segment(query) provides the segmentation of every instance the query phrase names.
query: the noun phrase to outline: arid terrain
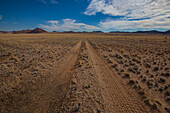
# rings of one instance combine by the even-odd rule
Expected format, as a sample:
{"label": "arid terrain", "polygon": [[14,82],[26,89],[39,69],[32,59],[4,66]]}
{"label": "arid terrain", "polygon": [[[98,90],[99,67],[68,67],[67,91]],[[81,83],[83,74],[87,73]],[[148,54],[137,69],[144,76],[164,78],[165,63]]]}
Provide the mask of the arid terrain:
{"label": "arid terrain", "polygon": [[76,112],[83,113],[170,113],[170,35],[160,34],[154,34],[116,33],[49,33],[27,34],[12,34],[0,34],[0,113],[72,113]]}

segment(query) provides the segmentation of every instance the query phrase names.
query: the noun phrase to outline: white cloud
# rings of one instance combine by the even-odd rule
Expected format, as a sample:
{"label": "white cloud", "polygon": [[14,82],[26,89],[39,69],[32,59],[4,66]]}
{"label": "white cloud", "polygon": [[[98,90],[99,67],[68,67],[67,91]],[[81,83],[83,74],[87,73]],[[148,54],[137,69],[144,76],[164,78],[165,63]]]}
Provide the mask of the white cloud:
{"label": "white cloud", "polygon": [[118,20],[107,20],[100,22],[99,26],[100,25],[103,28],[107,29],[111,28],[122,29],[126,29],[132,28],[130,29],[145,28],[163,28],[170,29],[170,0],[92,0],[84,13],[84,14],[89,15],[96,15],[96,13],[100,13],[99,12],[106,15],[115,16],[122,16],[122,18]]}
{"label": "white cloud", "polygon": [[38,0],[41,2],[45,4],[51,3],[52,4],[57,4],[59,3],[55,0]]}
{"label": "white cloud", "polygon": [[55,0],[50,0],[50,3],[54,4],[58,4],[59,3]]}
{"label": "white cloud", "polygon": [[98,12],[100,12],[104,14],[108,14],[112,16],[125,16],[129,18],[146,18],[161,15],[159,14],[164,14],[168,12],[170,12],[170,1],[168,0],[92,0],[90,4],[87,8],[85,12],[83,12],[87,15],[94,15]]}
{"label": "white cloud", "polygon": [[83,23],[79,23],[75,21],[77,20],[69,19],[64,19],[61,21],[55,20],[49,21],[47,22],[51,25],[46,25],[40,24],[39,27],[42,27],[49,30],[58,30],[62,31],[73,30],[79,31],[86,30],[96,30],[101,28],[92,25],[88,25]]}
{"label": "white cloud", "polygon": [[2,16],[0,14],[0,20],[2,20]]}
{"label": "white cloud", "polygon": [[152,19],[135,20],[131,21],[132,20],[106,20],[102,22],[99,23],[101,24],[99,24],[101,28],[106,29],[113,29],[111,28],[118,29],[154,29],[152,28],[157,29],[170,29],[170,17],[169,19],[167,15],[161,15],[163,16],[156,17],[150,18]]}

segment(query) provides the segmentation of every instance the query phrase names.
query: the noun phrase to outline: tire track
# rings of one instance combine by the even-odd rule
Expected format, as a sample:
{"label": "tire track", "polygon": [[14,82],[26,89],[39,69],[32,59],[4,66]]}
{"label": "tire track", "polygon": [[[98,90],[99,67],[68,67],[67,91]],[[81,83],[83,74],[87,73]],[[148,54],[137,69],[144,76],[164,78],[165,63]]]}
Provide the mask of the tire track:
{"label": "tire track", "polygon": [[68,90],[68,93],[63,103],[63,111],[61,112],[68,113],[66,112],[71,113],[77,112],[80,113],[97,113],[104,112],[103,101],[101,94],[101,87],[99,83],[98,77],[94,74],[94,68],[93,70],[92,65],[91,61],[87,52],[87,47],[86,49],[85,41],[83,41],[82,44],[81,51],[77,60],[75,67],[76,68],[72,77],[70,85],[70,90]]}
{"label": "tire track", "polygon": [[89,43],[90,42],[86,41],[86,46],[88,50],[89,56],[91,57],[96,75],[98,76],[100,85],[102,86],[102,95],[104,99],[105,111],[106,112],[112,112],[116,113],[123,112],[129,112],[146,113],[151,112],[149,108],[140,100],[139,96],[135,92],[131,90],[127,90],[122,84],[120,79],[110,68],[104,60],[95,50]]}
{"label": "tire track", "polygon": [[70,52],[69,54],[68,54],[59,61],[54,68],[47,73],[47,77],[44,81],[44,79],[37,81],[37,83],[33,85],[34,84],[26,83],[18,87],[12,92],[8,94],[1,96],[0,101],[0,112],[4,112],[21,113],[26,113],[39,112],[48,113],[46,112],[52,113],[61,111],[62,102],[67,92],[70,81],[71,75],[74,70],[73,68],[79,54],[82,41],[80,41]]}

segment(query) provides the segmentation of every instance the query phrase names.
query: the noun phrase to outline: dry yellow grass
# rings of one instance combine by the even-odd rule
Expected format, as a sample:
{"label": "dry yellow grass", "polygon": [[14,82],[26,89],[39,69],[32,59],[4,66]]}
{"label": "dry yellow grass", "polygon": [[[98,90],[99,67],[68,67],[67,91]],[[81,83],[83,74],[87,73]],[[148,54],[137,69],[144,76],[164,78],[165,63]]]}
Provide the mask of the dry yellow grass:
{"label": "dry yellow grass", "polygon": [[118,38],[123,40],[132,39],[138,39],[147,40],[147,39],[151,40],[155,40],[159,41],[162,40],[162,41],[166,40],[170,40],[170,35],[165,35],[157,34],[153,35],[147,34],[129,34],[123,33],[125,34],[119,33],[46,33],[30,34],[14,34],[8,33],[10,34],[0,34],[0,39],[33,39],[40,38],[38,39],[47,38]]}

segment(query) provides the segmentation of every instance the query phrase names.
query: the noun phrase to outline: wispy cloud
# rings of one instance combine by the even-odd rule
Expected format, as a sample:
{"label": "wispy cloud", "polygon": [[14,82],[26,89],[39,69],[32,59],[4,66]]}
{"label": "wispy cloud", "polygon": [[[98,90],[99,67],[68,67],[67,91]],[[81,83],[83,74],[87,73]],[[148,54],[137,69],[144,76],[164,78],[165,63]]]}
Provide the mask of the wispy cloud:
{"label": "wispy cloud", "polygon": [[108,28],[113,28],[122,29],[129,28],[133,29],[140,28],[170,28],[170,1],[168,0],[92,0],[84,13],[84,14],[89,15],[96,15],[96,13],[101,13],[106,15],[115,16],[121,16],[124,18],[117,20],[111,19],[113,20],[107,20],[100,22],[100,26],[107,29]]}
{"label": "wispy cloud", "polygon": [[58,4],[59,3],[55,0],[50,0],[50,3],[54,4]]}
{"label": "wispy cloud", "polygon": [[55,0],[38,0],[42,3],[46,4],[50,3],[53,4],[57,4],[59,3]]}
{"label": "wispy cloud", "polygon": [[92,25],[88,25],[83,23],[79,23],[75,21],[77,20],[69,19],[64,19],[61,21],[55,20],[51,21],[47,21],[49,22],[47,23],[51,25],[46,25],[40,24],[39,27],[42,27],[49,30],[57,30],[61,31],[74,30],[78,31],[87,30],[96,30],[101,28]]}

